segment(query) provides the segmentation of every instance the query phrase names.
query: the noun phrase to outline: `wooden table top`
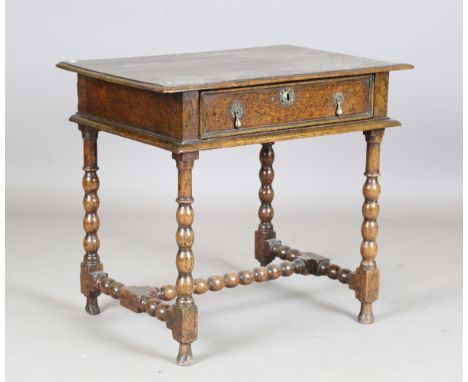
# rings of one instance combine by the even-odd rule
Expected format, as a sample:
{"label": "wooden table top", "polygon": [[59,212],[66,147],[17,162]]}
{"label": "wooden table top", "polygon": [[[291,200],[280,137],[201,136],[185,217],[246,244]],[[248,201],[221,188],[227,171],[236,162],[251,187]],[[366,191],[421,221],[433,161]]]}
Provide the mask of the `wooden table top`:
{"label": "wooden table top", "polygon": [[163,93],[171,93],[192,90],[201,90],[278,83],[289,81],[303,80],[383,72],[412,68],[410,64],[394,63],[288,45],[207,52],[140,57],[60,62],[57,66],[83,75],[137,88]]}

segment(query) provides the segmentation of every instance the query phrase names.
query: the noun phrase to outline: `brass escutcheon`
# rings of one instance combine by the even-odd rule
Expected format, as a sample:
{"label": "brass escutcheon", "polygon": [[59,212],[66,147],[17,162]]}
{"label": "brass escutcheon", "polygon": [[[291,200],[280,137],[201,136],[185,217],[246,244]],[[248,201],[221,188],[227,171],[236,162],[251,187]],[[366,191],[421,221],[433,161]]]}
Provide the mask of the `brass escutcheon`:
{"label": "brass escutcheon", "polygon": [[280,93],[280,101],[281,105],[285,106],[289,106],[293,104],[295,100],[295,93],[293,89],[289,88],[284,88],[286,89],[282,89]]}

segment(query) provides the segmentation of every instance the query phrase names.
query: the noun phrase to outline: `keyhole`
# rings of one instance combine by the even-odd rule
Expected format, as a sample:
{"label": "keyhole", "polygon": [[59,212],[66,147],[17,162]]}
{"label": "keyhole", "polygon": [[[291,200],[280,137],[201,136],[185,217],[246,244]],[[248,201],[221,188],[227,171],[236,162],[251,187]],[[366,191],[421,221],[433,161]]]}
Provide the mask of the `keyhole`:
{"label": "keyhole", "polygon": [[280,93],[280,103],[284,106],[289,106],[293,104],[295,99],[295,95],[293,90],[291,89],[283,89]]}

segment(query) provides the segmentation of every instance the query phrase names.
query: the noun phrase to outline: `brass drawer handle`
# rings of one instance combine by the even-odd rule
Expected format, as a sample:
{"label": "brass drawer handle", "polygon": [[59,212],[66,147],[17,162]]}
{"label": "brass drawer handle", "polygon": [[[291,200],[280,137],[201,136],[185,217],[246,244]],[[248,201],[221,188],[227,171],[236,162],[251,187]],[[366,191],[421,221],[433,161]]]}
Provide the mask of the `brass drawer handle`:
{"label": "brass drawer handle", "polygon": [[231,110],[230,110],[232,118],[234,119],[234,127],[237,129],[241,128],[241,120],[239,120],[243,117],[244,113],[244,108],[241,102],[234,102],[231,106]]}
{"label": "brass drawer handle", "polygon": [[342,115],[343,113],[342,105],[343,105],[345,98],[343,94],[344,93],[338,92],[337,94],[336,92],[333,98],[336,105],[336,109],[335,113],[338,117]]}

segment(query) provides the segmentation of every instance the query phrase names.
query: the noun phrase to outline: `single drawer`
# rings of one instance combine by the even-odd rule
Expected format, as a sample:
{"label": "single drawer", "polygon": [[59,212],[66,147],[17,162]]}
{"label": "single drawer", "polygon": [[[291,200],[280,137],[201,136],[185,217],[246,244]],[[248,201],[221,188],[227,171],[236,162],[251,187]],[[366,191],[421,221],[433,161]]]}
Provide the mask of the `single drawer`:
{"label": "single drawer", "polygon": [[254,132],[298,127],[311,125],[372,118],[373,112],[373,75],[364,75],[345,78],[289,83],[272,86],[254,87],[234,90],[206,91],[201,93],[200,126],[200,137],[205,138]]}

